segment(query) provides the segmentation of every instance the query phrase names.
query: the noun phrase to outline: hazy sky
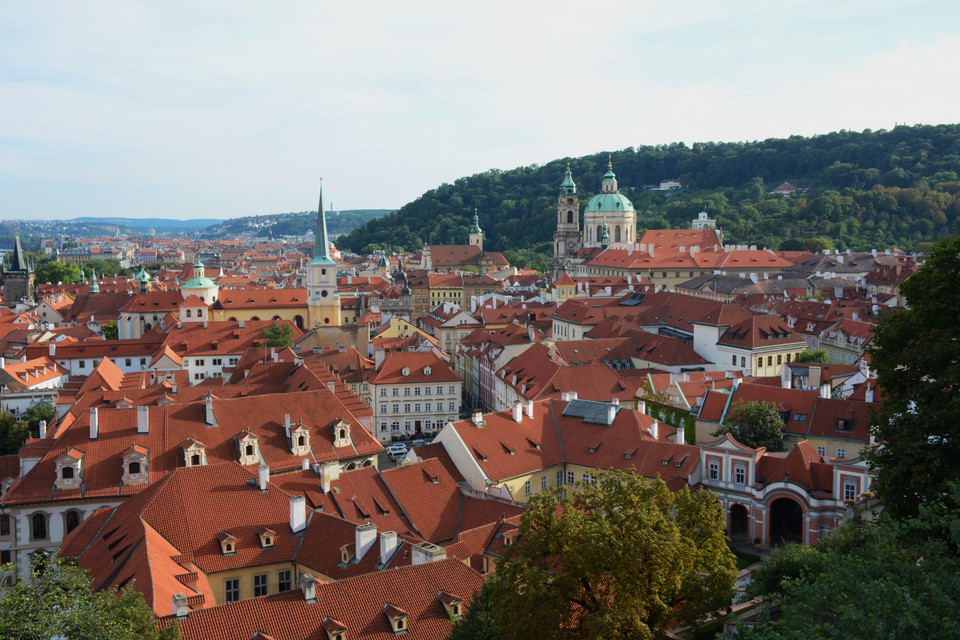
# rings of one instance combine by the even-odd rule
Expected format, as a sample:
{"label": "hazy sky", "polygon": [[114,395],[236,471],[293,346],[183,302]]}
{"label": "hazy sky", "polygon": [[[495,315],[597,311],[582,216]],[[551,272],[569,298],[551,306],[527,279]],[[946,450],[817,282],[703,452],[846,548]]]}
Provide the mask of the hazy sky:
{"label": "hazy sky", "polygon": [[884,1],[743,2],[730,0],[597,2],[332,0],[296,1],[186,0],[61,2],[0,0],[0,218],[65,218],[88,215],[180,218],[225,217],[315,209],[319,176],[323,176],[326,203],[339,208],[397,208],[431,188],[464,175],[645,144],[748,140],[920,123],[934,124],[960,121],[960,3]]}

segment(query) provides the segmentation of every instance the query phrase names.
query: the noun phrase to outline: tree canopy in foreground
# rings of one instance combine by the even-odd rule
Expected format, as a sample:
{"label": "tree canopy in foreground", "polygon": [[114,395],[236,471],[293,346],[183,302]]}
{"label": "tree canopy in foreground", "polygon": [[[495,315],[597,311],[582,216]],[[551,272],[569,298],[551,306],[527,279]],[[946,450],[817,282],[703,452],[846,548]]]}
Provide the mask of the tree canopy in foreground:
{"label": "tree canopy in foreground", "polygon": [[[129,587],[117,592],[92,590],[89,578],[84,570],[72,562],[61,558],[41,556],[36,560],[29,582],[18,575],[15,585],[0,598],[0,638],[33,639],[67,638],[77,640],[109,638],[113,640],[173,640],[180,637],[179,626],[175,624],[162,631],[156,630],[152,611],[138,592]],[[6,576],[18,574],[14,563],[0,566],[0,575]]]}
{"label": "tree canopy in foreground", "polygon": [[552,490],[534,495],[521,519],[521,535],[517,543],[509,547],[498,568],[493,587],[491,611],[502,638],[530,640],[573,638],[651,638],[669,624],[691,622],[730,603],[736,576],[735,559],[727,545],[722,507],[710,491],[670,491],[662,480],[651,481],[627,471],[607,471],[570,494]]}
{"label": "tree canopy in foreground", "polygon": [[874,422],[873,432],[881,446],[872,451],[870,458],[878,473],[875,488],[888,510],[897,515],[914,515],[921,504],[941,496],[948,481],[960,479],[960,318],[960,236],[953,235],[935,244],[923,265],[899,287],[906,298],[908,310],[888,312],[877,321],[871,356],[885,400]]}

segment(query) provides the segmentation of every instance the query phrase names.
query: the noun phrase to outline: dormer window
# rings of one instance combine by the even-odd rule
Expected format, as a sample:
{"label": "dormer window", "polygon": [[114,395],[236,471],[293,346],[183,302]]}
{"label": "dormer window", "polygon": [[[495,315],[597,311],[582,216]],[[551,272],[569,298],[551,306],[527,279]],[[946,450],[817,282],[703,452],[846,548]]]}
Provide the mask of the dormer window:
{"label": "dormer window", "polygon": [[148,470],[149,450],[135,443],[123,453],[123,474],[121,480],[123,485],[133,485],[144,484],[148,482]]}
{"label": "dormer window", "polygon": [[395,635],[399,635],[408,631],[408,621],[409,613],[392,604],[388,603],[384,606],[383,610],[389,621],[392,629]]}
{"label": "dormer window", "polygon": [[207,464],[207,460],[205,452],[205,445],[192,437],[181,444],[184,455],[185,466],[190,467],[194,467]]}
{"label": "dormer window", "polygon": [[408,377],[410,375],[410,371],[409,367],[403,367],[401,371],[401,375],[404,377]]}
{"label": "dormer window", "polygon": [[327,640],[347,640],[347,629],[345,624],[333,618],[327,617],[323,622],[322,627],[327,635]]}
{"label": "dormer window", "polygon": [[350,446],[352,443],[350,432],[350,424],[346,421],[342,419],[339,419],[332,424],[334,441],[333,445],[338,448]]}
{"label": "dormer window", "polygon": [[447,613],[447,615],[457,620],[461,619],[463,614],[463,599],[456,596],[446,591],[442,591],[438,594],[438,598],[443,605]]}
{"label": "dormer window", "polygon": [[243,465],[259,464],[259,449],[257,436],[248,430],[244,430],[237,436],[238,450],[238,462]]}
{"label": "dormer window", "polygon": [[56,480],[55,485],[57,489],[63,489],[78,487],[82,481],[82,473],[84,453],[69,447],[66,452],[56,459]]}
{"label": "dormer window", "polygon": [[310,449],[310,436],[309,429],[301,423],[295,428],[290,431],[291,449],[291,454],[299,456],[303,456],[308,454]]}
{"label": "dormer window", "polygon": [[266,549],[275,547],[276,535],[274,531],[266,527],[261,527],[257,530],[261,545],[261,548]]}
{"label": "dormer window", "polygon": [[218,536],[218,540],[220,543],[223,556],[235,554],[236,552],[236,548],[237,538],[234,536],[226,532],[221,532]]}
{"label": "dormer window", "polygon": [[424,367],[423,373],[425,376],[429,376],[432,374],[432,370],[431,367],[427,366],[428,367]]}

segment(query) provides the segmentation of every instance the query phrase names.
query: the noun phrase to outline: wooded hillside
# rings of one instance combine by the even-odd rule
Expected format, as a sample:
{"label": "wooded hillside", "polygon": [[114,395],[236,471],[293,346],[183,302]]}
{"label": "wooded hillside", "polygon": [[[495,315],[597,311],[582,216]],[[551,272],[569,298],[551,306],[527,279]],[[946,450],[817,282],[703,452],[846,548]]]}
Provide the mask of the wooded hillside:
{"label": "wooded hillside", "polygon": [[[681,143],[625,149],[611,153],[621,192],[631,198],[638,212],[638,229],[686,228],[702,209],[718,220],[728,242],[760,245],[775,249],[819,248],[858,249],[898,247],[909,250],[960,229],[960,124],[899,126],[891,130],[842,131],[818,136],[731,143],[697,143],[691,148]],[[570,165],[582,204],[599,189],[609,154],[605,152],[504,171],[493,169],[430,190],[396,212],[376,219],[340,239],[338,245],[364,255],[374,250],[417,250],[424,244],[466,243],[475,206],[486,235],[485,247],[492,250],[523,249],[549,251],[555,224],[556,197],[567,161]],[[669,178],[679,178],[685,189],[671,192],[645,190]],[[786,180],[804,191],[791,197],[773,196],[768,193]]]}

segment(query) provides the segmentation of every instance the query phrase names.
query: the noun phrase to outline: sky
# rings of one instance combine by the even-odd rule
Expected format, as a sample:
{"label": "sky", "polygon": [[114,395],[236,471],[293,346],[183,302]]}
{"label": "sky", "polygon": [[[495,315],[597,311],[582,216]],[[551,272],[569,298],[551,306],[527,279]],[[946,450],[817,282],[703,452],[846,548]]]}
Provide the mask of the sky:
{"label": "sky", "polygon": [[960,121],[960,3],[885,1],[607,0],[603,2],[295,0],[45,1],[0,1],[0,219],[59,219],[88,216],[224,218],[315,209],[321,176],[326,208],[398,208],[439,184],[494,168],[503,169],[629,147],[676,142],[757,140],[844,130],[889,129],[898,124],[936,124]]}

